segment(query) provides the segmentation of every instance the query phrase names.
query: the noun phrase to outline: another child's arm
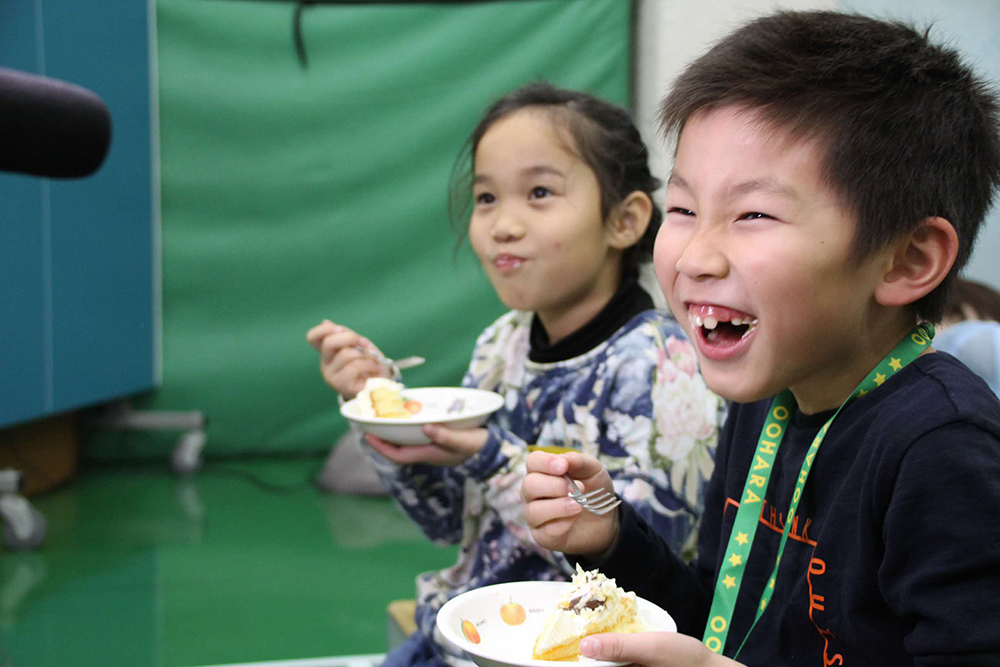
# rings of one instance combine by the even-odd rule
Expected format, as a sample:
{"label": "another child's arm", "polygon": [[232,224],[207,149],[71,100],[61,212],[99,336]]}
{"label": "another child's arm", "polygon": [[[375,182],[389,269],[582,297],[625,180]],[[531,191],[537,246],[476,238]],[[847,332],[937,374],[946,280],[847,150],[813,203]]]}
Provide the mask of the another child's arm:
{"label": "another child's arm", "polygon": [[324,320],[307,332],[307,340],[320,354],[320,370],[325,382],[347,400],[352,398],[363,389],[366,381],[369,377],[388,376],[388,370],[378,362],[376,358],[357,349],[360,346],[378,353],[378,349],[369,340],[346,327],[334,323],[329,320]]}

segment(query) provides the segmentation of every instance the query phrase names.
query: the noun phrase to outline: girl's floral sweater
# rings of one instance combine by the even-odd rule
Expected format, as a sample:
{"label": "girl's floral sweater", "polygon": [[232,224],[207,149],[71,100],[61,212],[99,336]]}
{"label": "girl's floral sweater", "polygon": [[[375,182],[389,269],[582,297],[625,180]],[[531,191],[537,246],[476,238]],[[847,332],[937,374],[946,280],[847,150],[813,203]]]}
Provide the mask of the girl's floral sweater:
{"label": "girl's floral sweater", "polygon": [[[568,580],[572,570],[563,556],[535,545],[524,521],[519,494],[529,448],[567,448],[597,456],[611,473],[616,492],[634,507],[680,553],[693,555],[703,491],[711,474],[724,403],[707,388],[698,372],[694,349],[678,325],[667,313],[649,310],[635,316],[608,339],[582,355],[555,363],[539,364],[528,359],[532,312],[510,311],[485,330],[478,340],[463,385],[497,392],[505,398],[504,406],[487,421],[489,439],[479,452],[458,466],[395,465],[373,453],[380,477],[399,505],[435,543],[461,545],[458,561],[450,568],[418,575],[416,621],[423,637],[435,637],[434,625],[437,611],[447,600],[467,590],[498,583],[525,580]],[[437,651],[441,653],[441,636],[436,636]]]}

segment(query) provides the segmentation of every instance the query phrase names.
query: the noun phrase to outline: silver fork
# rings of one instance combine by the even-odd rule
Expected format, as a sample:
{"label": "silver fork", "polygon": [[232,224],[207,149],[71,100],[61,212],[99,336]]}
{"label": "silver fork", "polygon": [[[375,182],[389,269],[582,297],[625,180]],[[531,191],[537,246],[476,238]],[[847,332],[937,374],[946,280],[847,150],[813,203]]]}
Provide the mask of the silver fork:
{"label": "silver fork", "polygon": [[391,359],[380,353],[374,350],[360,346],[354,346],[355,349],[361,352],[373,357],[386,366],[392,371],[394,377],[398,377],[401,370],[407,369],[425,363],[425,358],[418,356],[411,356],[396,360]]}
{"label": "silver fork", "polygon": [[602,515],[614,509],[622,502],[615,494],[605,489],[599,489],[586,493],[582,493],[577,486],[575,481],[567,474],[562,475],[570,483],[570,490],[568,494],[571,498],[585,509],[597,515]]}

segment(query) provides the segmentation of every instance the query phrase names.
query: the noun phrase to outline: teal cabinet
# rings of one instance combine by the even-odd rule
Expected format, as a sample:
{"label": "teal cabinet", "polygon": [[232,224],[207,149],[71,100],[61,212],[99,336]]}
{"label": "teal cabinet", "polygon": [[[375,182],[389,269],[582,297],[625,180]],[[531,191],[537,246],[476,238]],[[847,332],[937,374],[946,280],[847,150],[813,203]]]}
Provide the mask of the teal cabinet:
{"label": "teal cabinet", "polygon": [[7,0],[0,4],[0,65],[75,83],[101,96],[112,115],[112,141],[106,161],[97,173],[85,179],[48,179],[0,173],[0,428],[153,389],[159,382],[159,222],[156,160],[155,45],[152,2],[85,3],[68,0]]}

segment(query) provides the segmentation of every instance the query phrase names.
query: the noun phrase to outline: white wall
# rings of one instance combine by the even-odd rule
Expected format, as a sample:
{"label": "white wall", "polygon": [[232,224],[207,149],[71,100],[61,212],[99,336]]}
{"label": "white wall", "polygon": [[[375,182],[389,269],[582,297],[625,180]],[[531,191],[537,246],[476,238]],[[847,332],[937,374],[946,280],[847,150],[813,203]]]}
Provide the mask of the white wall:
{"label": "white wall", "polygon": [[[939,40],[944,40],[967,56],[981,75],[991,79],[1000,87],[1000,0],[817,0],[699,0],[638,0],[637,5],[637,33],[635,107],[640,129],[653,152],[651,163],[655,173],[663,178],[670,173],[672,147],[665,144],[656,127],[655,118],[657,104],[683,67],[733,28],[756,16],[780,9],[838,9],[903,20],[922,26],[935,22],[930,34]],[[981,232],[972,259],[965,272],[966,277],[1000,288],[1000,201],[993,208]]]}
{"label": "white wall", "polygon": [[736,27],[755,17],[780,9],[806,10],[813,9],[836,9],[836,0],[788,0],[781,2],[766,0],[638,0],[636,20],[636,51],[635,110],[640,130],[652,151],[651,165],[655,174],[665,180],[672,163],[672,146],[667,146],[658,132],[655,119],[658,104],[684,66],[708,49],[715,42]]}

